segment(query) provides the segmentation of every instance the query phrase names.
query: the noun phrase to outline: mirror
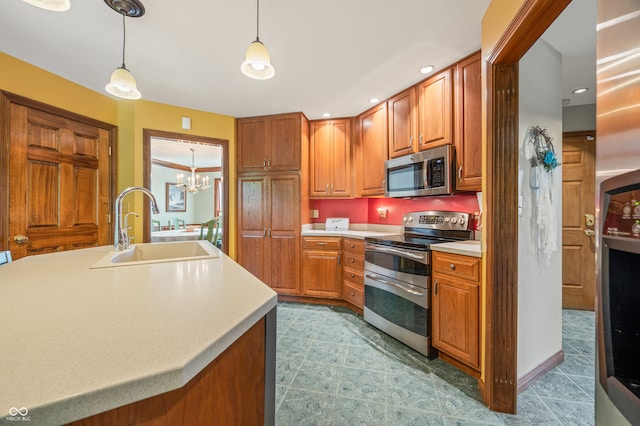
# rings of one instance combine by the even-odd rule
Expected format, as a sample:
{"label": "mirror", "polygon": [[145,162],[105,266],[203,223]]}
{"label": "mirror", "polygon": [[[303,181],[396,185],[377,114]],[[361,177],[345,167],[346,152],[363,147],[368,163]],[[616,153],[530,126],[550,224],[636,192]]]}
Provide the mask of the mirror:
{"label": "mirror", "polygon": [[[186,241],[199,239],[204,225],[203,237],[207,237],[206,223],[216,218],[219,225],[215,231],[210,233],[212,243],[227,252],[228,231],[227,227],[228,207],[228,141],[212,138],[144,129],[143,134],[144,168],[144,186],[151,190],[159,203],[160,214],[154,215],[148,214],[144,216],[144,242]],[[151,211],[149,206],[145,211]]]}

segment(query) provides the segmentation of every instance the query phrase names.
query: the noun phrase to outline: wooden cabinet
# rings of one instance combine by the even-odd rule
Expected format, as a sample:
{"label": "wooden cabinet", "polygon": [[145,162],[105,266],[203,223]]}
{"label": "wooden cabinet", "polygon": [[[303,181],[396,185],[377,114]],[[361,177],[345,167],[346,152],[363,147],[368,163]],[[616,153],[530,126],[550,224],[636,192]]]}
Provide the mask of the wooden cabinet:
{"label": "wooden cabinet", "polygon": [[387,121],[387,110],[386,103],[382,103],[362,114],[358,118],[358,130],[357,153],[358,157],[357,190],[358,197],[377,196],[384,195],[385,191],[385,184],[386,176],[384,163],[388,158],[387,152],[388,146]]}
{"label": "wooden cabinet", "polygon": [[314,198],[352,198],[351,159],[351,149],[350,140],[351,124],[349,119],[340,119],[338,120],[323,120],[310,122],[310,172],[309,195]]}
{"label": "wooden cabinet", "polygon": [[477,371],[480,369],[480,312],[479,301],[480,297],[481,259],[472,257],[432,251],[432,277],[433,281],[432,322],[433,346],[458,361]]}
{"label": "wooden cabinet", "polygon": [[387,101],[388,119],[388,146],[389,158],[395,158],[413,153],[416,149],[417,121],[416,88],[412,87],[397,95]]}
{"label": "wooden cabinet", "polygon": [[279,293],[288,294],[298,294],[299,266],[300,198],[300,176],[296,174],[285,174],[276,173],[238,177],[238,262],[253,274]]}
{"label": "wooden cabinet", "polygon": [[341,238],[331,237],[303,237],[303,263],[302,294],[306,296],[311,296],[327,298],[341,298],[341,277],[342,273],[341,260]]}
{"label": "wooden cabinet", "polygon": [[418,99],[418,150],[423,150],[453,143],[453,72],[451,68],[447,68],[417,85]]}
{"label": "wooden cabinet", "polygon": [[285,114],[237,119],[237,125],[238,159],[237,157],[238,172],[263,171],[292,171],[301,169],[301,153],[303,126],[307,125],[307,119],[300,113]]}
{"label": "wooden cabinet", "polygon": [[481,60],[480,51],[455,65],[455,135],[456,157],[456,182],[455,189],[463,191],[482,191],[482,136],[481,109],[482,105],[481,98],[482,91],[481,78]]}
{"label": "wooden cabinet", "polygon": [[344,300],[361,309],[364,309],[364,240],[345,238],[343,241],[343,251],[342,290],[342,296]]}

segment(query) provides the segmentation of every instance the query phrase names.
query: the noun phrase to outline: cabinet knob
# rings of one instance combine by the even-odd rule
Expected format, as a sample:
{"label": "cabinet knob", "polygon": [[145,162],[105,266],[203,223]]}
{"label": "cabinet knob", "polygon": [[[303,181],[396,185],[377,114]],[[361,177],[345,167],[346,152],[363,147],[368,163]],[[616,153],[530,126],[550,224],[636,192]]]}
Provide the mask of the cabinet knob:
{"label": "cabinet knob", "polygon": [[355,293],[353,291],[349,294],[353,297],[355,296]]}
{"label": "cabinet knob", "polygon": [[350,274],[351,278],[354,278],[355,276],[356,275],[352,273]]}
{"label": "cabinet knob", "polygon": [[451,263],[450,266],[450,270],[455,271],[456,267],[455,264]]}
{"label": "cabinet knob", "polygon": [[354,263],[355,261],[355,259],[351,259],[351,263]]}
{"label": "cabinet knob", "polygon": [[354,248],[354,244],[352,243],[350,243],[350,248]]}

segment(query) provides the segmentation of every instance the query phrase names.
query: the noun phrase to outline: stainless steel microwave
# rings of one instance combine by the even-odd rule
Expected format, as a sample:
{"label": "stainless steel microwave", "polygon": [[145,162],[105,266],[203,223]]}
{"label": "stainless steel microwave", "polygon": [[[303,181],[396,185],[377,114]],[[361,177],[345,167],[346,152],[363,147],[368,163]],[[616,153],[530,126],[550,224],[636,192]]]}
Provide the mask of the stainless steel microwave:
{"label": "stainless steel microwave", "polygon": [[385,196],[390,197],[413,197],[443,195],[453,194],[454,189],[453,174],[454,148],[451,144],[392,159],[385,161],[386,179]]}

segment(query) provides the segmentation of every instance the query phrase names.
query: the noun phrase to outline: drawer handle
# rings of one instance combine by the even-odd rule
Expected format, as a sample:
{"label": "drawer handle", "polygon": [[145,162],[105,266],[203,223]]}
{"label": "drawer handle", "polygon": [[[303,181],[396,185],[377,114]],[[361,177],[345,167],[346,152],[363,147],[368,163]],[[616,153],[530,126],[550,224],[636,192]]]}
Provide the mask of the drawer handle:
{"label": "drawer handle", "polygon": [[324,246],[328,244],[325,242],[317,242],[316,244],[320,246]]}
{"label": "drawer handle", "polygon": [[450,266],[450,270],[455,271],[456,267],[455,264],[451,263]]}

